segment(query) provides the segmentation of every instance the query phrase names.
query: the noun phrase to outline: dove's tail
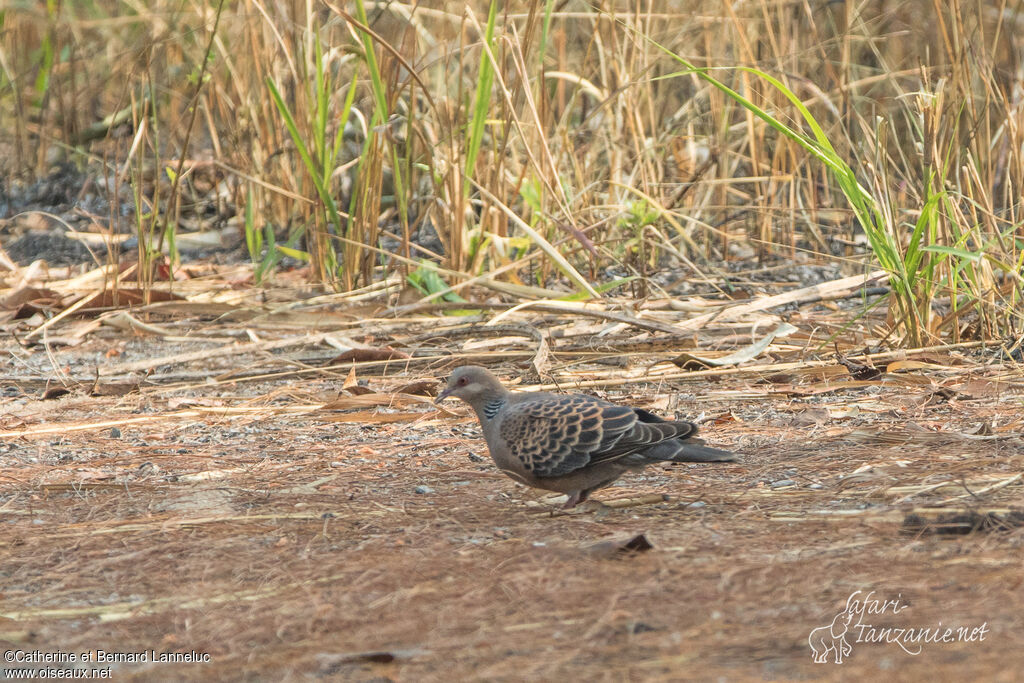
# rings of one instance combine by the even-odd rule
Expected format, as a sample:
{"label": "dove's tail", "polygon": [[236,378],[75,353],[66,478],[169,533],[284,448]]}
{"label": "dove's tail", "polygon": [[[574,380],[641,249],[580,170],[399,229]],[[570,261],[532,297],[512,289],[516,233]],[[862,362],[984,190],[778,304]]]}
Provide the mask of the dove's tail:
{"label": "dove's tail", "polygon": [[739,458],[735,453],[703,445],[703,440],[695,438],[685,440],[675,439],[664,441],[644,450],[641,454],[644,458],[650,461],[700,462],[728,462],[735,461]]}
{"label": "dove's tail", "polygon": [[676,455],[670,460],[680,462],[731,462],[735,461],[739,458],[735,453],[702,445],[695,443],[691,440],[682,443]]}
{"label": "dove's tail", "polygon": [[706,446],[703,440],[693,436],[697,431],[697,426],[687,422],[675,422],[671,423],[643,409],[635,408],[634,411],[637,415],[641,423],[656,424],[688,425],[692,429],[685,433],[683,438],[670,438],[655,444],[641,451],[637,455],[648,461],[703,462],[730,462],[738,460],[738,456],[731,452]]}

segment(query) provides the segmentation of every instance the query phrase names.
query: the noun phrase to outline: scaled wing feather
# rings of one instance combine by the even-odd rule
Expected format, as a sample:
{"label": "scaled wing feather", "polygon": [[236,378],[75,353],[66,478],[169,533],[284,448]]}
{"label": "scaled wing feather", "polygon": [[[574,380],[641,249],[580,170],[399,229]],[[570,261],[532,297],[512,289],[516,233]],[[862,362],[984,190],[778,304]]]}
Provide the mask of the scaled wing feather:
{"label": "scaled wing feather", "polygon": [[670,439],[686,438],[696,431],[696,426],[685,422],[664,422],[647,412],[613,404],[589,396],[571,395],[541,397],[509,405],[504,412],[498,434],[513,456],[520,460],[525,468],[538,477],[561,476],[595,463],[623,458]]}

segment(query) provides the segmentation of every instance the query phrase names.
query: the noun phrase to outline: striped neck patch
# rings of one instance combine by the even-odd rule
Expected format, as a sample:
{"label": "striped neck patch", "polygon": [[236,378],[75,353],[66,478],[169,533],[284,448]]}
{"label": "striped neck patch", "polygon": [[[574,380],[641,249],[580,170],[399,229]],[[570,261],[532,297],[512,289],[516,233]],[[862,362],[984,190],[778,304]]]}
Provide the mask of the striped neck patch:
{"label": "striped neck patch", "polygon": [[483,414],[489,421],[495,417],[505,404],[505,399],[492,399],[485,404],[483,408]]}

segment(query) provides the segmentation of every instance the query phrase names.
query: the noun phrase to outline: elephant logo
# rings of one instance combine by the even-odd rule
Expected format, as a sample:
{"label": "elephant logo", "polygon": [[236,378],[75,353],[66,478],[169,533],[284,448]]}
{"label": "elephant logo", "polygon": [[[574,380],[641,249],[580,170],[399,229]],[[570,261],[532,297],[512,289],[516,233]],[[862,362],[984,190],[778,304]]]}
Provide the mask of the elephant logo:
{"label": "elephant logo", "polygon": [[830,653],[834,653],[834,662],[841,665],[844,657],[851,655],[852,647],[845,636],[852,622],[854,615],[854,611],[848,608],[837,614],[830,625],[813,629],[807,639],[812,652],[813,662],[818,663],[827,663]]}

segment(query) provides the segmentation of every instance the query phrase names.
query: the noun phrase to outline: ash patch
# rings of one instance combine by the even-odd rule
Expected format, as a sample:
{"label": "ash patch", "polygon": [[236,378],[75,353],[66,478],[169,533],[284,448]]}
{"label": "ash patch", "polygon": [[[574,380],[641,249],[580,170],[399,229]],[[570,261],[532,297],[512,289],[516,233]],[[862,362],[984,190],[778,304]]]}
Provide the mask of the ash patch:
{"label": "ash patch", "polygon": [[[93,262],[93,256],[84,244],[68,237],[61,231],[55,229],[47,232],[30,231],[11,242],[5,249],[12,259],[20,265],[27,265],[39,259],[43,259],[50,265],[63,266],[89,262]],[[102,258],[105,253],[104,247],[92,247],[97,258]]]}

